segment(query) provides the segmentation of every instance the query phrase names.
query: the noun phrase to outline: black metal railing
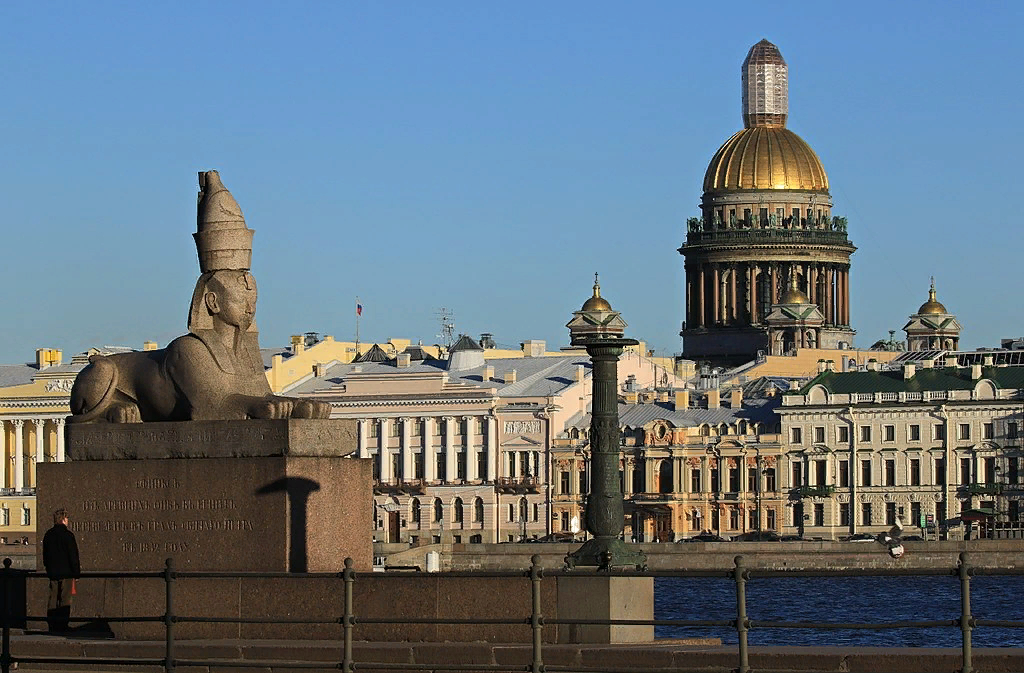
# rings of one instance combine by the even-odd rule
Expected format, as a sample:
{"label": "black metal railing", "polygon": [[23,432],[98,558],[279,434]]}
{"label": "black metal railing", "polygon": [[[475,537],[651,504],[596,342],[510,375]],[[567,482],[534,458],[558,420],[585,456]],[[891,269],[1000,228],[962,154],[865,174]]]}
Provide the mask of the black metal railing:
{"label": "black metal railing", "polygon": [[[546,579],[554,577],[594,577],[594,572],[543,570],[538,554],[533,556],[528,571],[447,572],[430,575],[442,578],[529,578],[531,594],[530,613],[508,618],[482,618],[468,614],[462,618],[400,617],[359,617],[354,588],[360,577],[382,578],[379,573],[355,573],[352,559],[345,559],[343,571],[336,573],[183,572],[175,570],[171,558],[160,572],[104,572],[82,573],[83,578],[152,578],[165,583],[163,615],[101,618],[108,623],[138,622],[163,623],[165,638],[164,657],[49,657],[12,655],[11,632],[15,618],[11,598],[15,577],[46,578],[44,573],[12,570],[9,557],[0,573],[4,594],[0,651],[0,671],[8,673],[19,664],[162,666],[167,673],[172,673],[177,667],[218,666],[270,667],[277,669],[336,668],[346,673],[358,670],[419,669],[438,671],[469,670],[551,672],[582,671],[579,666],[545,664],[544,627],[558,625],[720,627],[735,629],[738,639],[736,672],[750,673],[749,632],[759,629],[852,629],[957,628],[961,633],[962,673],[972,673],[972,632],[979,627],[1024,628],[1024,621],[976,619],[971,612],[971,577],[976,574],[997,575],[1024,575],[1024,568],[986,568],[970,566],[966,553],[961,553],[956,566],[925,569],[887,568],[808,570],[767,570],[748,567],[742,556],[736,556],[732,570],[611,571],[601,574],[606,577],[695,577],[732,579],[735,584],[735,615],[734,619],[696,620],[672,619],[584,619],[546,618],[542,611],[542,588]],[[833,622],[750,620],[747,605],[746,581],[753,577],[835,577],[840,576],[957,576],[960,588],[960,615],[954,619],[943,619],[845,623]],[[362,624],[393,625],[501,625],[529,627],[532,658],[528,666],[477,663],[441,664],[419,664],[356,660],[354,647],[355,627]],[[288,578],[297,580],[335,578],[344,583],[339,615],[331,618],[241,617],[197,617],[178,614],[174,590],[179,579],[243,579]],[[276,661],[179,658],[174,626],[189,623],[341,625],[342,640],[338,661]],[[585,667],[591,673],[622,671],[621,667]],[[46,622],[44,616],[20,616],[23,622]],[[76,623],[96,620],[95,616],[88,619],[71,619]]]}
{"label": "black metal railing", "polygon": [[693,231],[688,233],[685,245],[714,244],[741,244],[745,245],[777,243],[812,243],[849,246],[850,242],[845,232],[821,229],[729,229],[705,231]]}

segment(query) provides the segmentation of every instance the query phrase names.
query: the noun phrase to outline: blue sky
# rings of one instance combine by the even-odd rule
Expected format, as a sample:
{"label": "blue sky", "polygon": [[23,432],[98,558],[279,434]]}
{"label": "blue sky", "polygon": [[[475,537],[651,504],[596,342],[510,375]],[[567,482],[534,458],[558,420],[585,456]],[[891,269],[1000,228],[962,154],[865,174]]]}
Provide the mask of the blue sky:
{"label": "blue sky", "polygon": [[1024,3],[624,3],[594,2],[455,3],[5,3],[0,9],[5,84],[0,115],[5,142],[1,170],[4,263],[0,267],[6,316],[0,334],[0,362],[27,361],[37,346],[61,347],[67,356],[91,345],[165,343],[182,332],[198,268],[193,241],[197,170],[218,169],[256,231],[253,271],[260,285],[259,322],[263,346],[287,344],[289,334],[312,330],[353,339],[356,295],[364,305],[362,340],[404,337],[435,343],[439,307],[452,310],[459,333],[492,332],[500,345],[533,338],[564,346],[568,317],[589,296],[594,270],[634,335],[665,355],[680,351],[685,219],[696,214],[704,168],[719,145],[740,127],[740,65],[750,46],[765,36],[779,46],[790,67],[790,127],[817,151],[829,174],[836,214],[848,216],[853,241],[852,318],[861,347],[900,327],[926,298],[929,278],[935,274],[940,298],[964,325],[964,347],[990,346],[1024,332],[1020,318],[1020,157],[1024,155],[1021,27]]}

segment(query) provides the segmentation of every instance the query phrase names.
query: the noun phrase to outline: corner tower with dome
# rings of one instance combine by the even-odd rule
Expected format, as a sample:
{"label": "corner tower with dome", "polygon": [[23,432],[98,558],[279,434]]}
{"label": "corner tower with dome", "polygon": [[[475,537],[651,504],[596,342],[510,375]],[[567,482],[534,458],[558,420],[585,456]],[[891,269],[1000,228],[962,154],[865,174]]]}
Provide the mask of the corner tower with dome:
{"label": "corner tower with dome", "polygon": [[712,158],[704,178],[700,217],[689,218],[686,241],[678,250],[685,258],[686,311],[681,333],[684,358],[726,365],[753,360],[760,351],[771,352],[768,318],[788,288],[799,290],[820,312],[823,322],[815,328],[813,347],[840,348],[852,346],[854,331],[850,326],[849,291],[850,255],[856,250],[847,235],[845,218],[833,216],[828,179],[820,159],[806,142],[785,127],[788,113],[788,67],[777,47],[764,39],[751,48],[742,66],[742,95],[744,128],[726,141]]}

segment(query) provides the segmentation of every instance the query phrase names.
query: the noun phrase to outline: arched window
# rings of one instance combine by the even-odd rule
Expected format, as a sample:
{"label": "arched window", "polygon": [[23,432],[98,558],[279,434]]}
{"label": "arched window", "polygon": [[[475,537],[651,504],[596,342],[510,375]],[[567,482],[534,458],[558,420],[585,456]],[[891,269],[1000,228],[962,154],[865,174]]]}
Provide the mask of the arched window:
{"label": "arched window", "polygon": [[411,521],[416,524],[419,524],[421,520],[421,504],[418,498],[414,498],[411,503]]}
{"label": "arched window", "polygon": [[459,524],[463,523],[463,502],[461,498],[456,498],[454,502],[453,518],[453,522]]}
{"label": "arched window", "polygon": [[474,522],[482,523],[484,519],[484,503],[482,498],[477,497],[474,502]]}
{"label": "arched window", "polygon": [[671,460],[662,460],[659,470],[659,492],[665,494],[673,492],[673,468]]}
{"label": "arched window", "polygon": [[434,522],[441,522],[443,519],[443,507],[442,502],[440,498],[435,498],[434,503]]}

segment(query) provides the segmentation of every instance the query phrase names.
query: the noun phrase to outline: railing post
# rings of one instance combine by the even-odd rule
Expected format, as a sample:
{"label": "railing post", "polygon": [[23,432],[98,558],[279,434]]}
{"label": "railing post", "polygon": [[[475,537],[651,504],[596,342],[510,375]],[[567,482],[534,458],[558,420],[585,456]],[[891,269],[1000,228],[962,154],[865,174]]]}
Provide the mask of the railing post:
{"label": "railing post", "polygon": [[734,576],[736,584],[736,627],[738,638],[738,644],[739,664],[738,673],[750,673],[747,635],[749,622],[747,617],[745,587],[747,576],[742,556],[736,556],[734,560],[735,565]]}
{"label": "railing post", "polygon": [[972,673],[972,660],[971,632],[973,625],[973,619],[971,614],[970,595],[970,577],[972,570],[968,565],[967,553],[963,552],[959,555],[959,573],[961,593],[961,610],[960,623],[962,635],[962,673]]}
{"label": "railing post", "polygon": [[11,607],[12,603],[11,596],[12,589],[11,582],[11,569],[12,561],[9,557],[4,559],[3,564],[3,575],[4,603],[2,633],[2,645],[0,645],[0,670],[4,673],[9,673],[11,666],[10,638],[11,616]]}
{"label": "railing post", "polygon": [[532,589],[532,607],[531,622],[533,638],[533,660],[530,673],[543,673],[544,669],[542,658],[543,622],[541,610],[541,581],[543,574],[540,564],[540,555],[532,555],[530,574]]}
{"label": "railing post", "polygon": [[343,639],[343,655],[342,670],[346,673],[350,673],[354,670],[353,651],[354,612],[353,603],[355,573],[353,569],[353,559],[349,557],[344,560],[344,569],[343,573],[344,587]]}
{"label": "railing post", "polygon": [[174,640],[173,625],[174,621],[173,610],[173,584],[175,576],[173,569],[173,562],[171,558],[167,558],[165,562],[164,578],[165,582],[165,612],[164,616],[165,630],[165,664],[164,662],[165,673],[173,673],[174,669]]}

